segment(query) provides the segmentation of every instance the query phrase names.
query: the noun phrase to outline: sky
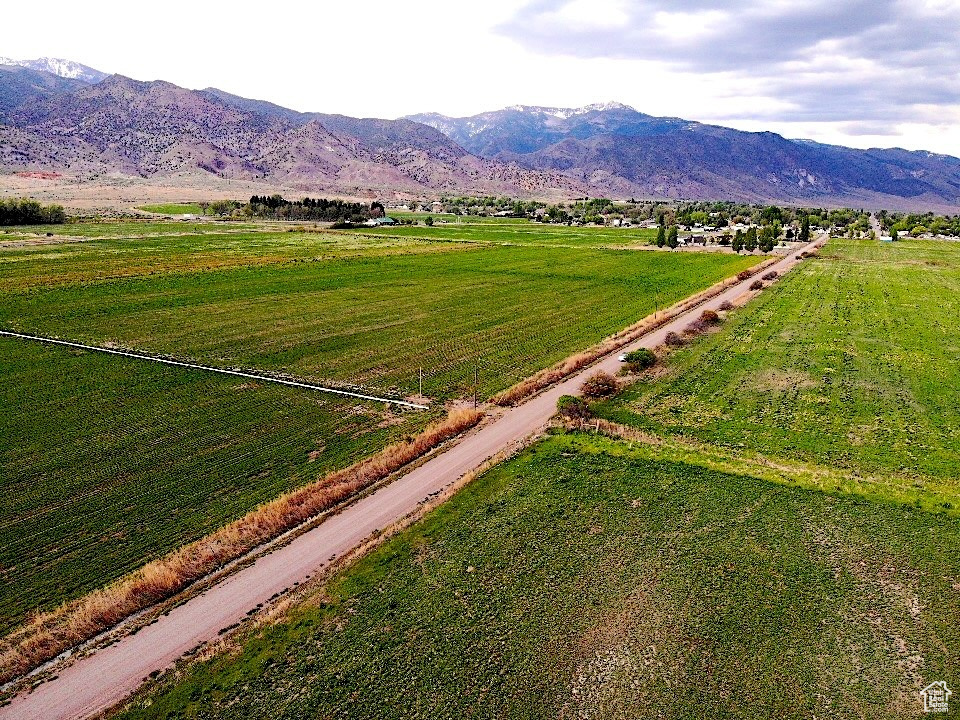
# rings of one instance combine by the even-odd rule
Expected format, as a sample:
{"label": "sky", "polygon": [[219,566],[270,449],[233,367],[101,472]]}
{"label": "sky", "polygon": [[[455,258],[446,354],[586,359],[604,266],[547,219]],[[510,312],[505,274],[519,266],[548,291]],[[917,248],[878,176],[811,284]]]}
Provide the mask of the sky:
{"label": "sky", "polygon": [[35,6],[20,2],[4,8],[5,25],[39,30],[4,34],[0,55],[24,60],[42,56],[61,57],[142,80],[162,79],[193,89],[212,87],[302,110],[388,118],[429,111],[461,117],[517,104],[572,107],[617,100],[642,112],[857,147],[906,147],[960,156],[960,0],[583,0],[486,0],[481,3],[458,3],[447,0],[362,0],[350,3],[210,3],[169,0],[162,5],[122,2],[49,0],[43,4],[45,22],[38,25]]}

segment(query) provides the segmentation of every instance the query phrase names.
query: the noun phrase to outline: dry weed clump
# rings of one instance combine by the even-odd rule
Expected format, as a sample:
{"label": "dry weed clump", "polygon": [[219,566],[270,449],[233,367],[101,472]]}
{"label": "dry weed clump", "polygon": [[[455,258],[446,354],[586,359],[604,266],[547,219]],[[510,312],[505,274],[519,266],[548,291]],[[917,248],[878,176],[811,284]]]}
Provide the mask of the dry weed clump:
{"label": "dry weed clump", "polygon": [[771,281],[777,279],[779,275],[776,270],[772,270],[761,276],[761,280]]}
{"label": "dry weed clump", "polygon": [[700,322],[706,325],[716,325],[720,323],[720,317],[717,312],[709,309],[702,311],[700,318],[699,317]]}
{"label": "dry weed clump", "polygon": [[376,454],[349,467],[329,474],[319,481],[282,495],[207,536],[146,565],[114,583],[51,611],[37,615],[22,628],[0,641],[0,682],[19,676],[44,662],[114,626],[123,619],[175,594],[223,565],[371,486],[444,442],[478,423],[483,414],[471,408],[452,411],[445,419],[427,427],[420,435],[390,445]]}
{"label": "dry weed clump", "polygon": [[685,340],[678,333],[670,331],[665,337],[664,344],[670,348],[677,348],[685,345]]}
{"label": "dry weed clump", "polygon": [[598,371],[586,379],[581,389],[584,396],[588,398],[595,398],[608,397],[616,393],[619,388],[617,380],[610,374],[602,371]]}
{"label": "dry weed clump", "polygon": [[727,312],[731,310],[735,307],[733,303],[728,300],[724,300],[719,307],[719,310]]}
{"label": "dry weed clump", "polygon": [[749,289],[753,291],[760,290],[764,289],[764,283],[760,280],[756,280],[749,285]]}

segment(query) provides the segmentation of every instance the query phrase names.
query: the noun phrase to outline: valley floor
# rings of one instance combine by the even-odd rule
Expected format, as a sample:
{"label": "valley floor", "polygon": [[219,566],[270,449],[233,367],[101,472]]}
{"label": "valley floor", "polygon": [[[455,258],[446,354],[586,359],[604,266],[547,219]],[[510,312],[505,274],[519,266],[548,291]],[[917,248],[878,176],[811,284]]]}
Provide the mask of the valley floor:
{"label": "valley floor", "polygon": [[954,425],[957,330],[952,289],[960,274],[960,253],[953,245],[835,241],[746,308],[733,312],[721,330],[670,356],[661,369],[593,411],[622,424],[601,426],[608,435],[562,429],[479,478],[443,506],[283,612],[240,633],[220,656],[183,666],[129,702],[120,717],[440,717],[899,718],[923,716],[919,690],[936,679],[960,687],[960,533],[955,476],[958,436]]}
{"label": "valley floor", "polygon": [[319,231],[283,232],[271,224],[155,222],[85,223],[0,231],[0,329],[176,357],[217,367],[242,368],[396,397],[417,394],[421,367],[424,394],[434,402],[427,413],[404,412],[391,407],[73,349],[0,337],[0,487],[0,572],[6,589],[0,598],[0,631],[11,631],[33,614],[89,592],[184,544],[196,540],[284,492],[301,487],[422,429],[451,403],[472,397],[476,375],[480,400],[644,317],[658,305],[674,302],[758,262],[758,258],[619,251],[590,246],[548,248],[430,240]]}

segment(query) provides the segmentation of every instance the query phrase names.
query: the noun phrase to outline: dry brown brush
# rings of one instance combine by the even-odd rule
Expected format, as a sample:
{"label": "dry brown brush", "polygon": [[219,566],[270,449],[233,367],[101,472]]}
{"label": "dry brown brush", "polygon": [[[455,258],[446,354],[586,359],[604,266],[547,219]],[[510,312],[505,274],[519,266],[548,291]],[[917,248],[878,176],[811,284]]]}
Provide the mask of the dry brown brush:
{"label": "dry brown brush", "polygon": [[421,434],[388,446],[376,454],[349,467],[329,474],[314,483],[284,494],[209,535],[146,565],[113,583],[52,611],[35,616],[26,625],[0,641],[0,681],[4,682],[20,675],[110,628],[131,615],[173,596],[192,583],[251,550],[314,517],[378,482],[447,440],[476,425],[483,414],[473,409],[454,410],[444,419],[427,427]]}
{"label": "dry brown brush", "polygon": [[619,385],[616,379],[608,373],[602,371],[598,371],[586,379],[581,389],[584,396],[588,398],[598,398],[607,397],[616,393],[619,389]]}

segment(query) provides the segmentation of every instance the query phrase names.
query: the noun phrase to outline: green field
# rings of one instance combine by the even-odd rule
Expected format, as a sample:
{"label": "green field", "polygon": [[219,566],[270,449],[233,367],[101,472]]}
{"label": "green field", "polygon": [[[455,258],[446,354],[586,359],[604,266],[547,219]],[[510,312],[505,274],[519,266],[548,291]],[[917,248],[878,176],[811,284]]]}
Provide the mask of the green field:
{"label": "green field", "polygon": [[960,685],[960,522],[957,518],[957,307],[960,249],[948,243],[832,241],[824,250],[732,316],[718,332],[676,352],[652,376],[594,410],[643,432],[630,442],[583,433],[558,433],[484,475],[427,518],[343,572],[275,624],[241,631],[235,651],[182,669],[130,703],[124,718],[473,717],[653,718],[899,718],[923,716],[919,690],[934,680]]}
{"label": "green field", "polygon": [[258,504],[372,453],[390,440],[418,429],[438,413],[387,413],[382,405],[347,401],[287,387],[0,337],[0,473],[3,491],[0,503],[0,570],[5,590],[0,596],[0,633],[8,631],[34,609],[48,609],[97,587],[244,514]]}
{"label": "green field", "polygon": [[960,544],[955,526],[934,515],[706,470],[693,452],[684,462],[663,462],[648,448],[576,434],[549,438],[516,459],[490,471],[425,520],[337,576],[322,594],[292,612],[289,620],[244,635],[242,650],[193,667],[120,715],[125,718],[432,718],[436,717],[763,718],[853,718],[897,720],[920,715],[918,689],[935,678],[957,683],[960,640]]}
{"label": "green field", "polygon": [[754,263],[756,259],[724,256],[454,243],[324,232],[275,232],[272,225],[151,223],[83,223],[59,228],[52,241],[21,228],[0,236],[0,329],[67,338],[96,345],[109,343],[216,365],[290,374],[305,379],[407,396],[417,390],[418,368],[424,367],[424,392],[437,400],[437,412],[396,417],[384,413],[382,405],[335,401],[328,397],[113,357],[0,339],[3,415],[0,421],[0,574],[6,587],[0,602],[0,632],[21,622],[27,612],[77,596],[248,511],[258,503],[378,449],[391,438],[413,431],[440,411],[440,401],[472,394],[473,369],[480,357],[480,394],[485,397],[647,315],[658,300],[662,307]]}
{"label": "green field", "polygon": [[355,232],[376,236],[413,237],[434,240],[487,243],[581,247],[629,246],[649,245],[656,240],[657,229],[589,226],[582,227],[533,223],[527,220],[499,219],[495,222],[491,218],[486,222],[477,222],[477,218],[468,218],[459,223],[454,218],[428,227],[424,225],[406,226],[402,225],[363,229]]}
{"label": "green field", "polygon": [[724,331],[674,355],[664,377],[636,385],[617,400],[599,408],[600,415],[660,434],[681,436],[735,450],[755,451],[772,458],[784,458],[845,471],[855,491],[905,502],[922,495],[924,505],[960,509],[960,429],[960,325],[960,247],[953,243],[910,241],[895,243],[831,240],[819,258],[805,263],[747,308],[736,313]]}
{"label": "green field", "polygon": [[190,214],[199,215],[203,214],[203,210],[199,204],[193,203],[167,203],[165,204],[145,205],[138,208],[141,210],[151,213],[175,215],[180,214]]}
{"label": "green field", "polygon": [[[316,247],[314,257],[283,256],[298,234],[281,234],[279,244],[259,247],[261,253],[235,253],[222,262],[208,257],[210,240],[204,236],[176,238],[173,252],[163,240],[122,240],[77,244],[67,251],[33,248],[0,265],[0,287],[12,288],[0,308],[0,328],[94,343],[111,342],[153,353],[167,353],[220,366],[242,366],[289,373],[319,382],[355,384],[375,392],[413,393],[419,368],[423,368],[425,394],[443,399],[471,394],[475,364],[480,358],[482,396],[492,394],[654,311],[755,263],[757,258],[707,254],[681,254],[519,246],[431,244],[382,238],[370,241],[372,250],[351,255]],[[308,242],[326,242],[340,235],[306,234]],[[399,242],[414,243],[404,252],[385,252]],[[125,278],[124,260],[125,255],[138,270]],[[122,266],[102,280],[103,264]],[[344,242],[354,245],[359,240],[348,233]],[[244,244],[245,234],[227,240]],[[57,284],[39,291],[37,284]]]}

